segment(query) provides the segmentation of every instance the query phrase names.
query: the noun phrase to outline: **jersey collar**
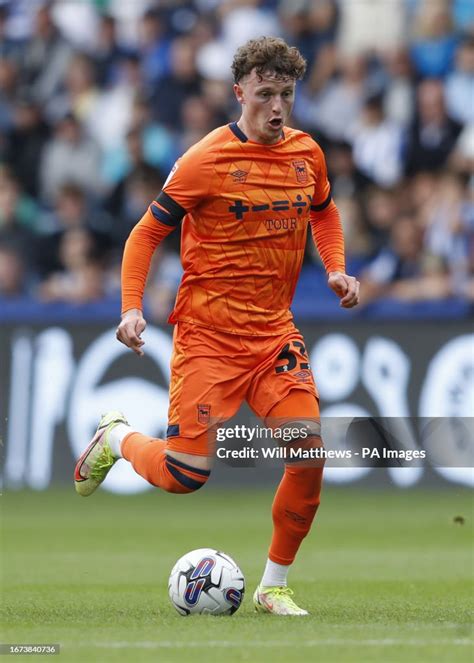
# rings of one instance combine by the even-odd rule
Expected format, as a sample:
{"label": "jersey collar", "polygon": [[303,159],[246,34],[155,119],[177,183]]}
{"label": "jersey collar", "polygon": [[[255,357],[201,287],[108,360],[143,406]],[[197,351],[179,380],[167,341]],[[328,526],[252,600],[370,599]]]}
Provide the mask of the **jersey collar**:
{"label": "jersey collar", "polygon": [[[228,125],[230,129],[239,140],[244,143],[248,141],[249,140],[247,136],[245,134],[240,128],[237,123],[237,121],[234,121]],[[281,139],[285,138],[284,132],[282,129],[281,135]]]}

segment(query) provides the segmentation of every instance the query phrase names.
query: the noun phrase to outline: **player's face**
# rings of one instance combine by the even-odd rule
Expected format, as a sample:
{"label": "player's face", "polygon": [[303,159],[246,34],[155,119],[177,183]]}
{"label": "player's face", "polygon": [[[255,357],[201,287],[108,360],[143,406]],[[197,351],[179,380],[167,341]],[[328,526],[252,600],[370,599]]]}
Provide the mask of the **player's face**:
{"label": "player's face", "polygon": [[291,113],[294,101],[295,83],[293,79],[282,79],[269,72],[263,75],[258,75],[254,69],[251,73],[234,86],[234,91],[238,100],[242,105],[242,115],[238,125],[250,140],[267,144],[273,144],[280,140],[283,127]]}

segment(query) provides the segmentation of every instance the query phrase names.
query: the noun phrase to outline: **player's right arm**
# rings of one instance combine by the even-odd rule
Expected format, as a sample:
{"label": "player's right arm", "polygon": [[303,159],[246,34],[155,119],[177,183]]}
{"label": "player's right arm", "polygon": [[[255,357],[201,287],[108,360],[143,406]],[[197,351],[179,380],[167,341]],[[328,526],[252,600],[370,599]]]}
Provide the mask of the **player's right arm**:
{"label": "player's right arm", "polygon": [[117,339],[135,352],[138,356],[143,356],[142,346],[144,345],[141,335],[147,325],[143,315],[143,296],[153,253],[166,236],[172,232],[179,223],[180,219],[174,218],[165,211],[155,200],[150,206],[139,222],[133,229],[125,245],[121,273],[122,295],[122,310],[121,321],[117,329],[116,335]]}
{"label": "player's right arm", "polygon": [[152,257],[154,252],[163,239],[177,227],[186,213],[191,211],[207,194],[210,184],[210,171],[213,161],[205,150],[199,149],[199,144],[192,148],[176,163],[157,198],[150,205],[147,211],[132,231],[126,243],[123,256],[121,276],[122,292],[122,317],[116,335],[117,339],[140,356],[144,354],[142,348],[144,344],[141,335],[147,325],[143,315],[143,297]]}

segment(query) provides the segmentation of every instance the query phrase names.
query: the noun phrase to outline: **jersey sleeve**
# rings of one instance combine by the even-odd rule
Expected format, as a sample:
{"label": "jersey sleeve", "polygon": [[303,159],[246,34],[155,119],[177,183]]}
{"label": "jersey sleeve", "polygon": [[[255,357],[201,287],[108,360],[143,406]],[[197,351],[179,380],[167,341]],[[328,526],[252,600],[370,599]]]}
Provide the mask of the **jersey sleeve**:
{"label": "jersey sleeve", "polygon": [[209,195],[213,182],[213,174],[215,157],[212,152],[204,150],[199,146],[194,146],[177,160],[166,180],[162,190],[155,200],[158,204],[157,209],[162,208],[164,212],[162,221],[177,225],[184,215],[192,211],[204,199]]}
{"label": "jersey sleeve", "polygon": [[152,203],[137,225],[133,228],[126,243],[123,256],[121,273],[122,313],[134,308],[143,309],[143,296],[153,254],[157,247],[165,237],[173,231],[173,225],[159,222]]}
{"label": "jersey sleeve", "polygon": [[327,208],[331,202],[331,189],[328,177],[325,158],[322,150],[318,144],[314,142],[313,147],[314,166],[316,177],[316,186],[311,207],[311,211],[316,212],[320,212]]}
{"label": "jersey sleeve", "polygon": [[344,239],[342,227],[338,210],[334,202],[331,201],[329,205],[322,211],[318,212],[311,211],[310,216],[310,223],[313,238],[327,273],[338,271],[345,274],[345,256]]}
{"label": "jersey sleeve", "polygon": [[310,212],[310,222],[313,238],[327,273],[337,271],[345,273],[345,256],[343,231],[338,210],[332,199],[331,191],[324,154],[318,144],[314,142],[313,152],[314,156],[314,166],[316,178],[316,185]]}

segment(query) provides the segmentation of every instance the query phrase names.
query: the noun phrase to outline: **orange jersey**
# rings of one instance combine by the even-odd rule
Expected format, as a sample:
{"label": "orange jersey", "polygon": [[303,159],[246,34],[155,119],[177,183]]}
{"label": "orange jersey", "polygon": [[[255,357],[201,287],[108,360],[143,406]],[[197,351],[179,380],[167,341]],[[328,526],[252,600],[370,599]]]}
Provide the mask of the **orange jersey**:
{"label": "orange jersey", "polygon": [[177,163],[163,190],[187,212],[182,225],[182,263],[185,271],[170,322],[181,320],[212,327],[219,330],[242,334],[278,334],[290,329],[292,317],[289,309],[303,260],[311,205],[329,203],[330,189],[323,155],[318,145],[305,133],[286,127],[281,141],[273,146],[249,141],[235,124],[216,129],[189,150]]}
{"label": "orange jersey", "polygon": [[[191,148],[177,161],[160,194],[148,210],[165,234],[182,219],[181,255],[184,273],[170,322],[184,321],[240,335],[277,335],[292,330],[292,316],[289,310],[302,264],[310,216],[332,206],[325,162],[321,149],[308,134],[288,127],[284,128],[282,139],[274,146],[249,141],[235,123],[216,129]],[[344,271],[342,233],[337,215],[336,234],[337,251],[330,245],[327,258],[321,252],[327,271]],[[333,224],[318,229],[320,241],[313,225],[313,233],[318,244],[326,244],[325,235],[334,235]],[[131,298],[124,307],[135,305]]]}

